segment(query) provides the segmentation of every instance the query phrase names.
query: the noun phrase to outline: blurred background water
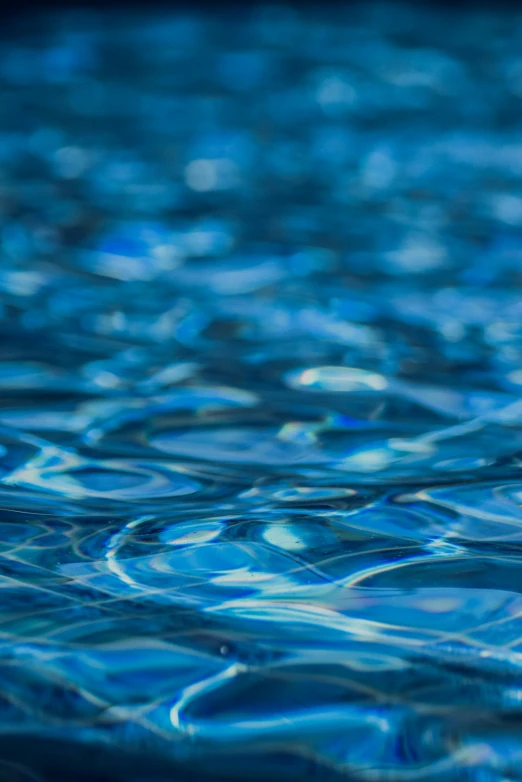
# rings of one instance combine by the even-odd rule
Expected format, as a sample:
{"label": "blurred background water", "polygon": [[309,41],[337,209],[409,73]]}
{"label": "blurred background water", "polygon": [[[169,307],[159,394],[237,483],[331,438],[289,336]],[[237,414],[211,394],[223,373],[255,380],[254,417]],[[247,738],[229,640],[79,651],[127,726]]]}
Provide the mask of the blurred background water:
{"label": "blurred background water", "polygon": [[0,777],[4,782],[165,782],[175,780],[423,780],[511,782],[522,779],[522,12],[392,3],[305,7],[265,6],[36,12],[3,30],[0,51]]}

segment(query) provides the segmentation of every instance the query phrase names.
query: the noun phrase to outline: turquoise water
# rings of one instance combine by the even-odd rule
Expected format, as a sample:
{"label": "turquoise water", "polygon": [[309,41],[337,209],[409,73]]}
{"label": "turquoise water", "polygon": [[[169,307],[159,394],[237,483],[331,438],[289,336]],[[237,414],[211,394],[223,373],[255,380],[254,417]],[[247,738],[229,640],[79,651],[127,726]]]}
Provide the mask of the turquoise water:
{"label": "turquoise water", "polygon": [[0,48],[0,595],[0,777],[7,782],[170,782],[174,780],[299,780],[511,782],[522,779],[522,136],[522,16],[517,12],[442,9],[391,4],[326,7],[47,14],[19,21],[4,31]]}

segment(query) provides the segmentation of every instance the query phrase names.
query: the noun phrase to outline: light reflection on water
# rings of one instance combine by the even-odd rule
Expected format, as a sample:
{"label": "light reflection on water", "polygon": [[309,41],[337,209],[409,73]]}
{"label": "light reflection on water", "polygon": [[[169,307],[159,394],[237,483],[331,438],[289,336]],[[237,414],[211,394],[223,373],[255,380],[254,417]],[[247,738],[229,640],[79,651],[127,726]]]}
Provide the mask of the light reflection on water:
{"label": "light reflection on water", "polygon": [[0,89],[4,110],[0,124],[0,588],[0,776],[9,780],[158,782],[176,779],[405,780],[499,781],[520,779],[521,628],[522,274],[521,16],[516,12],[460,11],[387,4],[336,9],[253,8],[228,17],[212,10],[50,15],[21,24],[0,46]]}

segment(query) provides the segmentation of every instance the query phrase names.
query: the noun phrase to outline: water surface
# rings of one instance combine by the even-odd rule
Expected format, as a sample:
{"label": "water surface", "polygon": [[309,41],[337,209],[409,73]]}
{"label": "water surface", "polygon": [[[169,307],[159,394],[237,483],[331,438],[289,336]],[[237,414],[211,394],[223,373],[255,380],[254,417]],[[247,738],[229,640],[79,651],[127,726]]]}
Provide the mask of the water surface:
{"label": "water surface", "polygon": [[0,778],[9,781],[167,782],[175,779],[511,782],[522,779],[522,472],[522,17],[515,11],[454,10],[389,4],[293,9],[150,10],[101,14],[63,13],[25,19],[3,34],[0,50],[0,588]]}

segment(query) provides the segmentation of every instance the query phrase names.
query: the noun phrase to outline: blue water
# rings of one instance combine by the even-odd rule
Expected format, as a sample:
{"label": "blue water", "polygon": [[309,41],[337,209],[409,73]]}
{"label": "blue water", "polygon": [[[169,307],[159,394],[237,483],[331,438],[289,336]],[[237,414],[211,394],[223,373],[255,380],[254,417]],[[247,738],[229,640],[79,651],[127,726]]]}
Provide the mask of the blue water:
{"label": "blue water", "polygon": [[46,14],[15,20],[2,33],[0,64],[0,778],[4,782],[164,782],[190,780],[515,782],[522,779],[522,18],[519,11],[370,3],[340,8],[319,6]]}

